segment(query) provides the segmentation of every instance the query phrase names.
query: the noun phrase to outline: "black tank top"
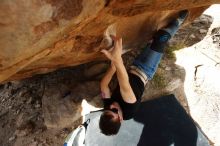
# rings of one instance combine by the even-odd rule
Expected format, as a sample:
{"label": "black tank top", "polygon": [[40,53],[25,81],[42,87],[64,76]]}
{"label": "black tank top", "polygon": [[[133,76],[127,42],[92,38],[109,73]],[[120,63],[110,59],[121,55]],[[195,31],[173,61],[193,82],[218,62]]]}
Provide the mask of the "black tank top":
{"label": "black tank top", "polygon": [[128,120],[132,118],[134,118],[133,117],[138,109],[139,105],[140,107],[141,99],[142,95],[144,91],[144,84],[139,77],[133,74],[129,73],[128,72],[129,77],[129,81],[132,89],[136,97],[137,101],[134,103],[128,103],[124,101],[121,95],[120,90],[119,84],[118,83],[116,88],[112,93],[112,95],[110,99],[104,99],[104,108],[107,109],[108,109],[110,105],[114,102],[117,102],[120,106],[122,110],[123,114],[123,118],[124,120]]}

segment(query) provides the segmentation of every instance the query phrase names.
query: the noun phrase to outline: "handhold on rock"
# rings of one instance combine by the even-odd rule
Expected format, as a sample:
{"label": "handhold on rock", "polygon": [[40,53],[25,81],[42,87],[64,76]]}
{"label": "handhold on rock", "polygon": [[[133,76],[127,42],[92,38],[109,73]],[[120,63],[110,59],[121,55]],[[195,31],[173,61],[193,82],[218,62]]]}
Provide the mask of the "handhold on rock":
{"label": "handhold on rock", "polygon": [[103,39],[101,43],[101,48],[108,49],[112,47],[113,45],[113,41],[111,37],[111,35],[116,36],[116,28],[115,24],[113,24],[109,26],[108,27],[104,33]]}
{"label": "handhold on rock", "polygon": [[[187,1],[178,1],[174,0],[168,1],[145,1],[133,0],[104,2],[103,0],[87,1],[83,2],[78,0],[69,2],[70,1],[47,1],[44,3],[32,0],[28,5],[17,1],[6,1],[0,4],[1,7],[0,12],[1,16],[0,25],[0,71],[0,82],[10,81],[30,77],[36,74],[46,73],[64,67],[73,66],[92,61],[96,61],[103,58],[99,52],[100,50],[109,48],[114,44],[109,35],[119,35],[124,38],[123,45],[124,48],[139,48],[152,38],[152,34],[160,27],[163,26],[181,10],[185,9],[189,9],[190,13],[189,17],[187,21],[191,21],[202,14],[202,12],[212,4],[216,3],[216,0],[198,1],[191,0]],[[78,40],[76,36],[80,36]]]}

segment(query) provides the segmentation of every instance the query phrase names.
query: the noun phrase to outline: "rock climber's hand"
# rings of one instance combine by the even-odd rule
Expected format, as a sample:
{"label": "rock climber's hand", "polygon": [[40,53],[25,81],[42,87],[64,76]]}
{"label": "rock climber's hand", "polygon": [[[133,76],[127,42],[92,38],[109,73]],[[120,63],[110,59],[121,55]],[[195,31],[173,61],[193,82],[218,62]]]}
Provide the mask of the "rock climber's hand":
{"label": "rock climber's hand", "polygon": [[122,38],[118,38],[115,36],[111,36],[111,37],[114,41],[114,47],[110,48],[112,49],[106,50],[104,49],[100,51],[104,54],[105,54],[106,57],[111,60],[113,64],[117,64],[118,62],[122,61],[122,56],[121,58],[122,54]]}

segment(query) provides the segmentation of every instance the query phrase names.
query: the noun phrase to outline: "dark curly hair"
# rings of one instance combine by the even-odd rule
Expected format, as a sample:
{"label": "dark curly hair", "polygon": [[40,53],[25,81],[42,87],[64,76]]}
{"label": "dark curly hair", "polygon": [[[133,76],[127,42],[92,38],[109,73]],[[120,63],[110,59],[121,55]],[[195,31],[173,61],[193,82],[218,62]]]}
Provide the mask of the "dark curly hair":
{"label": "dark curly hair", "polygon": [[113,135],[117,134],[120,128],[121,124],[119,117],[116,119],[114,119],[114,115],[112,115],[110,111],[104,111],[100,117],[99,125],[99,129],[100,128],[102,133],[106,135]]}

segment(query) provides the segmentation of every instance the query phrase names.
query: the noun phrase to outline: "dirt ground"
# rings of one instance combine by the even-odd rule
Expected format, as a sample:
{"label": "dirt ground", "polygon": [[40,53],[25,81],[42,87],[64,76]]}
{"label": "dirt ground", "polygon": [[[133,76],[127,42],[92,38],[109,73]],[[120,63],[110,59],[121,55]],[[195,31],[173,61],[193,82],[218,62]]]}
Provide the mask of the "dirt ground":
{"label": "dirt ground", "polygon": [[[78,110],[83,99],[90,101],[96,100],[95,105],[99,107],[101,106],[99,99],[95,98],[99,93],[99,81],[108,66],[108,62],[93,62],[91,63],[82,65],[75,67],[62,69],[48,74],[38,75],[28,79],[10,82],[0,85],[0,144],[3,146],[55,146],[62,145],[65,138],[81,121],[80,115]],[[189,112],[188,104],[184,90],[185,71],[184,68],[175,64],[176,58],[172,51],[182,49],[183,47],[190,46],[202,40],[205,36],[212,22],[212,18],[209,16],[203,15],[192,23],[182,27],[167,47],[166,53],[153,80],[147,85],[144,95],[143,100],[149,100],[157,97],[163,94],[171,93],[175,94],[178,99],[185,109]],[[124,58],[127,68],[130,65],[134,58],[141,50],[133,50],[125,55]],[[62,104],[66,105],[67,103],[74,107],[71,109],[65,108],[60,110],[58,105]],[[60,111],[59,115],[53,112],[58,110]],[[212,33],[217,35],[218,31]],[[71,116],[75,117],[74,121]],[[52,113],[55,115],[49,115]],[[67,115],[64,117],[61,115]],[[51,110],[52,112],[47,112]]]}

